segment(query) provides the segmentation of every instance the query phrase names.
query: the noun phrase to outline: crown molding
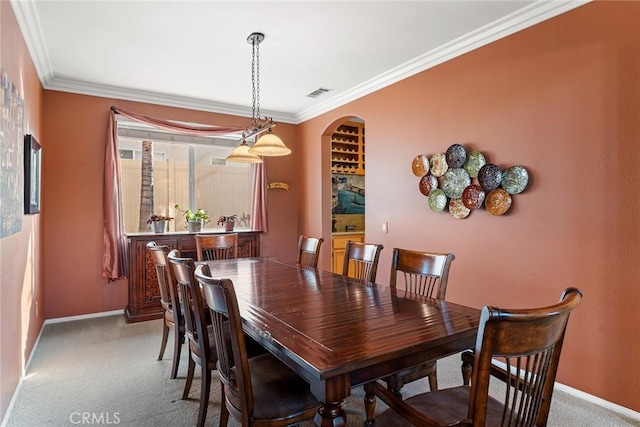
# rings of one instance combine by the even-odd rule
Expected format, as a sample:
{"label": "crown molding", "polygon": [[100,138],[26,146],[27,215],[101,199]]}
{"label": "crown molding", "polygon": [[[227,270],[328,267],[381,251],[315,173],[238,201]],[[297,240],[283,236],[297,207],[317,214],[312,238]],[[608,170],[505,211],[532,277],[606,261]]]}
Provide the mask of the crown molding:
{"label": "crown molding", "polygon": [[[252,118],[252,108],[194,98],[163,94],[159,93],[98,84],[63,78],[54,78],[42,85],[47,89],[80,94],[148,103],[188,109],[240,116]],[[295,116],[291,114],[270,111],[262,109],[262,117],[270,117],[279,122],[286,123],[295,123]]]}
{"label": "crown molding", "polygon": [[593,0],[539,0],[522,9],[464,35],[357,86],[295,115],[298,123],[308,120],[402,80],[505,37],[588,3]]}
{"label": "crown molding", "polygon": [[[271,111],[263,111],[264,115],[284,123],[298,124],[346,104],[378,90],[505,37],[593,1],[591,0],[539,0],[503,18],[477,29],[369,80],[312,107],[295,114]],[[38,15],[34,6],[34,0],[11,0],[12,6],[41,83],[45,89],[148,103],[204,111],[248,117],[252,116],[251,108],[199,99],[117,87],[73,80],[55,76],[47,53]]]}
{"label": "crown molding", "polygon": [[10,0],[17,21],[39,78],[42,84],[53,77],[53,70],[48,56],[39,18],[35,8],[35,2],[32,0],[25,1],[15,0]]}

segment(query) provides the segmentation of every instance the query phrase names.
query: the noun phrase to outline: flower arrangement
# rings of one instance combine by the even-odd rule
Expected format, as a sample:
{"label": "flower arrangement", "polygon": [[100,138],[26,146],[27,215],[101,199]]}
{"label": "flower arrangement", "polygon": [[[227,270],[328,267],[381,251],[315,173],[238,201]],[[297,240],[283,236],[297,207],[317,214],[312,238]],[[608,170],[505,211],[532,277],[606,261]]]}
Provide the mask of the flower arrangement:
{"label": "flower arrangement", "polygon": [[231,221],[235,222],[237,218],[237,215],[233,214],[235,215],[225,216],[220,216],[217,222],[217,225],[224,225],[227,221]]}
{"label": "flower arrangement", "polygon": [[171,217],[163,215],[159,215],[153,214],[155,215],[151,215],[149,219],[147,220],[147,224],[151,224],[152,222],[165,221],[169,221],[173,220],[173,217]]}
{"label": "flower arrangement", "polygon": [[191,211],[190,209],[184,210],[181,209],[177,203],[175,209],[183,213],[186,221],[194,221],[199,220],[206,224],[211,220],[208,214],[202,209],[197,210],[196,212]]}

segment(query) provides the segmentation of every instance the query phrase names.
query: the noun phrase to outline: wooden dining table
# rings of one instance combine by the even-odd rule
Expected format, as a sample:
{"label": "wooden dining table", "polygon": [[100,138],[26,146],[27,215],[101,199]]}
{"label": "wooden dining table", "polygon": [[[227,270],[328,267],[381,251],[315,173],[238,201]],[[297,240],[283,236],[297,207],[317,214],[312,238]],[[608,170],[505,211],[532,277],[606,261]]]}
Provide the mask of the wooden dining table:
{"label": "wooden dining table", "polygon": [[423,297],[383,285],[363,283],[331,272],[302,267],[296,264],[266,257],[210,261],[206,261],[214,277],[231,279],[235,287],[245,332],[260,343],[308,382],[312,392],[323,404],[314,419],[315,426],[337,427],[346,425],[346,415],[340,403],[349,396],[352,388],[433,359],[444,357],[474,347],[481,311],[450,302]]}

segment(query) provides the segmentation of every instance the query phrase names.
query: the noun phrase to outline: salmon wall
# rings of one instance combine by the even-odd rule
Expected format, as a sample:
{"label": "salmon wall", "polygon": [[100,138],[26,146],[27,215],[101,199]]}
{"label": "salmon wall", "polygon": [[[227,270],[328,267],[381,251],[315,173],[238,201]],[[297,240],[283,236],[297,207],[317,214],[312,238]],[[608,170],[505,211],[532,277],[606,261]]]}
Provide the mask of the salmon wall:
{"label": "salmon wall", "polygon": [[[42,266],[42,231],[41,222],[42,214],[22,216],[22,231],[0,239],[0,420],[3,419],[44,320],[44,300]],[[34,136],[41,144],[43,153],[47,153],[48,147],[41,131],[41,108],[42,88],[19,29],[9,2],[0,2],[0,66],[7,75],[9,80],[16,86],[24,101],[24,113],[23,132]],[[0,199],[0,204],[6,202]]]}
{"label": "salmon wall", "polygon": [[[102,203],[103,168],[109,112],[111,105],[130,111],[173,120],[225,126],[245,126],[250,120],[245,118],[125,101],[53,91],[45,91],[43,120],[49,151],[43,160],[45,169],[43,193],[43,204],[47,206],[47,213],[44,219],[45,241],[46,318],[54,318],[124,309],[128,302],[128,280],[109,282],[102,277],[102,238],[103,226]],[[261,234],[261,254],[295,260],[297,240],[296,211],[286,208],[297,204],[296,191],[269,190],[268,197],[269,232]],[[276,180],[293,183],[295,174],[296,143],[294,126],[279,123],[275,131],[295,153],[281,158],[265,159],[268,182]]]}
{"label": "salmon wall", "polygon": [[[300,218],[302,232],[319,233],[330,242],[330,181],[328,136],[345,117],[358,116],[366,121],[366,241],[384,244],[379,266],[379,282],[388,283],[391,253],[394,247],[456,254],[450,274],[447,299],[471,306],[535,307],[555,303],[565,287],[576,286],[584,292],[583,302],[571,317],[556,381],[635,411],[640,411],[640,287],[638,283],[640,226],[638,189],[640,148],[640,2],[594,2],[423,72],[299,125],[298,133],[302,143]],[[484,154],[488,160],[504,169],[516,164],[526,166],[530,177],[527,189],[514,197],[508,214],[494,217],[483,208],[461,221],[446,213],[431,212],[410,167],[415,155],[443,152],[454,142]],[[325,247],[320,267],[330,269],[329,247]],[[389,222],[388,235],[381,232],[384,221]]]}

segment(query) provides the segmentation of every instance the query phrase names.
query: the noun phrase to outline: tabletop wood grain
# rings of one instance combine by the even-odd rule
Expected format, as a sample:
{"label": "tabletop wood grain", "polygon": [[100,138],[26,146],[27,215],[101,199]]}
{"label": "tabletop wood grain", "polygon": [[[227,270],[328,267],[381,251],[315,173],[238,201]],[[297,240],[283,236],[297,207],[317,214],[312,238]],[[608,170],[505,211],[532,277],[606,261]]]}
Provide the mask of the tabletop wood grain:
{"label": "tabletop wood grain", "polygon": [[474,346],[480,310],[408,293],[401,289],[392,290],[389,286],[362,283],[331,272],[306,268],[271,258],[242,258],[230,260],[208,261],[213,277],[231,279],[235,287],[245,331],[291,367],[310,383],[312,391],[326,406],[316,418],[316,425],[337,427],[346,423],[346,416],[340,407],[340,402],[349,395],[351,388],[428,360],[443,357]]}

